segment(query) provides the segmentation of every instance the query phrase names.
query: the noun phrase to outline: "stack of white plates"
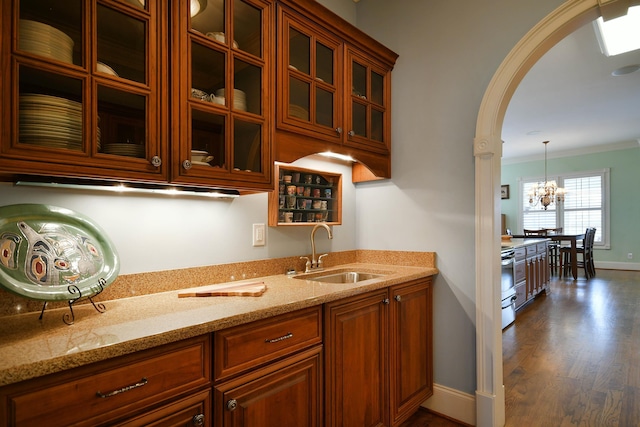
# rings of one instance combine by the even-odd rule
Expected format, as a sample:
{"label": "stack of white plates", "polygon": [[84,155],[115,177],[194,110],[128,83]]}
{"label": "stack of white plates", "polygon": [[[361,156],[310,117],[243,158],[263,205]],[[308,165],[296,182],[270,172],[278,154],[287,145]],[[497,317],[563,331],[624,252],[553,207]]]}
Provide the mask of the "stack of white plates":
{"label": "stack of white plates", "polygon": [[73,63],[73,49],[74,43],[72,39],[63,32],[49,25],[40,22],[28,20],[20,20],[19,37],[19,49],[68,63]]}
{"label": "stack of white plates", "polygon": [[289,107],[289,115],[300,119],[308,121],[309,119],[309,111],[303,107],[294,104],[290,104]]}
{"label": "stack of white plates", "polygon": [[22,143],[32,144],[57,148],[66,148],[78,150],[82,150],[82,105],[78,102],[64,98],[39,94],[21,94],[19,100],[19,138]]}
{"label": "stack of white plates", "polygon": [[[246,104],[246,94],[242,91],[234,88],[233,104],[233,108],[243,111],[247,111]],[[220,89],[216,90],[215,95],[217,97],[225,97],[225,88]]]}
{"label": "stack of white plates", "polygon": [[116,155],[143,158],[145,157],[145,149],[144,145],[135,144],[131,143],[105,143],[104,146],[103,152],[107,154],[112,154]]}

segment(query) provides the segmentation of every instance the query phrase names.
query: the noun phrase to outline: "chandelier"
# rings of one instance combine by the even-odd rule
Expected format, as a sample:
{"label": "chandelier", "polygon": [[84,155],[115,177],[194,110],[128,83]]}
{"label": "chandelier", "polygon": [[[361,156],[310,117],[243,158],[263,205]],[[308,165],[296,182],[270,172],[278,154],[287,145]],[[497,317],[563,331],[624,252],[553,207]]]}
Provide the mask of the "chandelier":
{"label": "chandelier", "polygon": [[547,178],[547,145],[550,141],[544,141],[543,143],[545,147],[545,163],[544,182],[538,182],[535,186],[531,188],[528,194],[531,207],[535,207],[536,205],[540,204],[543,209],[547,210],[548,206],[552,204],[563,202],[566,194],[566,190],[557,186],[556,180],[548,181]]}

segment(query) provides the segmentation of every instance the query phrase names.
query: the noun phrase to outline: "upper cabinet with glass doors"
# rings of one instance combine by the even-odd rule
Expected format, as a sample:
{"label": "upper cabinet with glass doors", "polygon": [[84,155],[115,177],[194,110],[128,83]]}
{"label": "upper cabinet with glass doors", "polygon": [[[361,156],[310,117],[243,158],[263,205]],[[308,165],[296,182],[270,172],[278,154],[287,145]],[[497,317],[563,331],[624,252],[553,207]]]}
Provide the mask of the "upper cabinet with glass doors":
{"label": "upper cabinet with glass doors", "polygon": [[172,52],[174,71],[172,117],[172,180],[178,183],[238,188],[271,189],[270,111],[268,91],[271,75],[272,2],[259,0],[181,0],[173,2],[174,27]]}
{"label": "upper cabinet with glass doors", "polygon": [[3,172],[47,175],[154,180],[167,180],[168,170],[162,162],[168,156],[161,125],[165,112],[161,106],[160,88],[168,82],[161,80],[161,71],[166,62],[162,52],[167,48],[162,45],[164,24],[158,2],[141,0],[101,1],[69,0],[17,0],[2,2],[2,46],[0,56],[2,75],[2,131],[0,143],[0,168]]}
{"label": "upper cabinet with glass doors", "polygon": [[328,141],[340,144],[342,138],[342,111],[341,80],[339,70],[342,63],[342,44],[339,40],[311,24],[305,19],[280,8],[279,13],[279,38],[278,61],[280,65],[278,77],[278,127],[314,137],[320,136]]}
{"label": "upper cabinet with glass doors", "polygon": [[327,151],[349,155],[368,168],[373,178],[390,177],[391,111],[391,72],[397,58],[396,54],[346,22],[313,0],[278,0],[277,114],[275,149],[277,161],[290,162],[310,154]]}
{"label": "upper cabinet with glass doors", "polygon": [[347,47],[347,80],[350,84],[351,91],[346,98],[347,109],[346,120],[348,128],[345,144],[385,154],[390,153],[390,98],[391,94],[390,85],[391,72],[354,49]]}

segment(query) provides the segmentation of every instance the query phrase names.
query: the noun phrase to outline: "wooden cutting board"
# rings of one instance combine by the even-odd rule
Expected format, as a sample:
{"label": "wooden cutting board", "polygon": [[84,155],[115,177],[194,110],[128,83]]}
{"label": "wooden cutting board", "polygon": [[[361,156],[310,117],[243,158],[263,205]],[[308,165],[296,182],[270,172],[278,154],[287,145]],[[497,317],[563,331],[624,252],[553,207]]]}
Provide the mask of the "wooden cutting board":
{"label": "wooden cutting board", "polygon": [[261,296],[266,290],[266,285],[261,281],[257,282],[243,283],[237,284],[233,283],[225,284],[220,284],[188,289],[178,292],[178,298],[191,297],[229,296]]}

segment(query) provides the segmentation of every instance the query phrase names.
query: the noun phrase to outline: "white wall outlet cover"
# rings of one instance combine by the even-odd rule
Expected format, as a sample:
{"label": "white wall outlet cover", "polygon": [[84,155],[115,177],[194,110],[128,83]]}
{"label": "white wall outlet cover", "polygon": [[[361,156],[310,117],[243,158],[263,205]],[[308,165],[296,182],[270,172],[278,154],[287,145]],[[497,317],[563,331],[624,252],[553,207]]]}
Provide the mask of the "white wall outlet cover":
{"label": "white wall outlet cover", "polygon": [[253,234],[252,232],[253,240],[253,246],[265,246],[266,244],[266,231],[264,222],[259,224],[253,224]]}

